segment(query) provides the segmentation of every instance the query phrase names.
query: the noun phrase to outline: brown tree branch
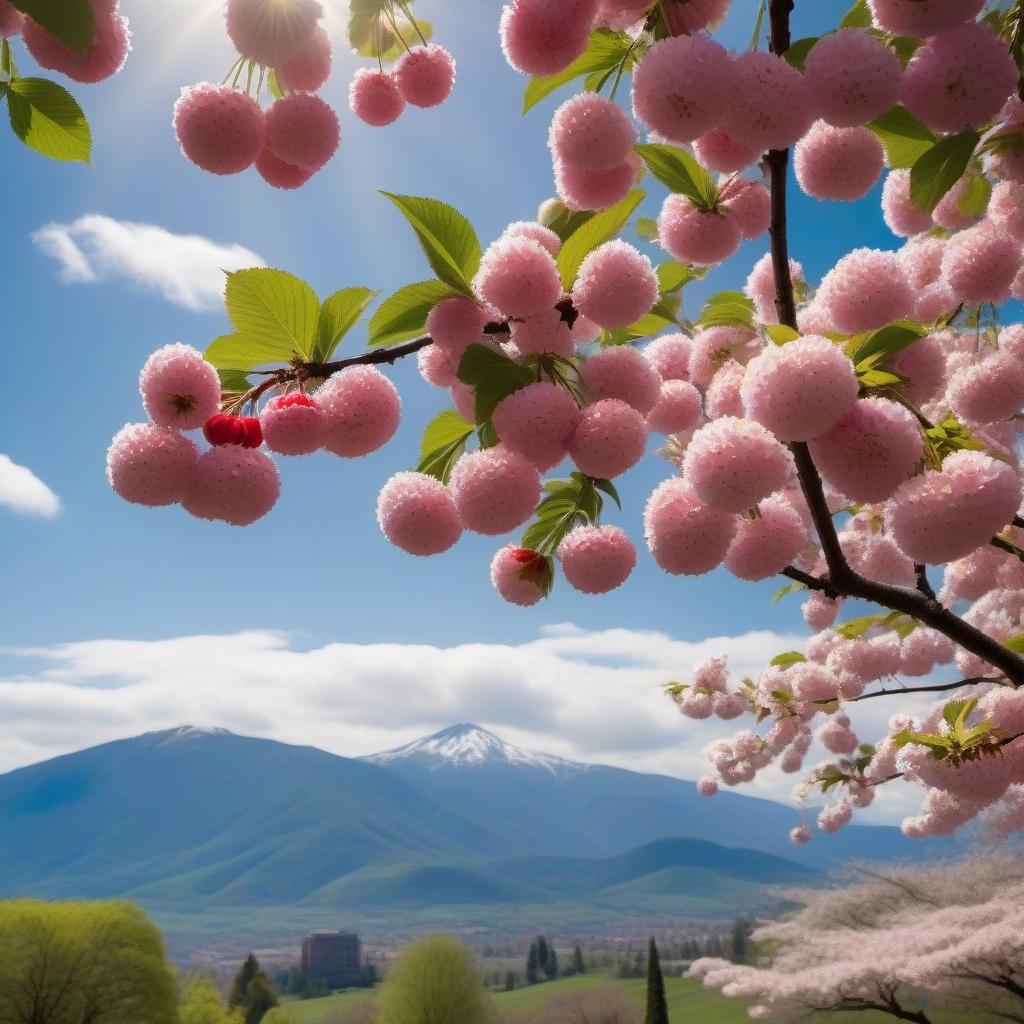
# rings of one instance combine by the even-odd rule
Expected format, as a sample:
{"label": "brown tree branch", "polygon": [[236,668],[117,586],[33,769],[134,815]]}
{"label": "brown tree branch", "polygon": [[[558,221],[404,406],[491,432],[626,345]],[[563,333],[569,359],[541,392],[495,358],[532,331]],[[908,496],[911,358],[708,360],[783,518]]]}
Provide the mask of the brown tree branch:
{"label": "brown tree branch", "polygon": [[851,703],[880,697],[931,692],[942,692],[959,689],[966,686],[988,683],[1002,684],[1003,680],[997,678],[979,676],[959,680],[951,683],[908,687],[892,690],[881,690],[863,694],[857,697],[849,698],[844,698],[844,703]]}
{"label": "brown tree branch", "polygon": [[[795,443],[791,445],[801,487],[827,563],[829,583],[836,593],[865,600],[903,613],[941,632],[961,647],[984,658],[1017,686],[1024,686],[1024,658],[1009,650],[998,641],[967,623],[923,592],[871,581],[851,568],[842,550],[820,478],[806,443]],[[795,297],[789,266],[786,201],[788,150],[772,150],[766,155],[771,195],[771,252],[776,285],[776,302],[780,323],[797,330]],[[782,55],[790,46],[790,17],[795,0],[770,0],[771,48],[774,53]]]}

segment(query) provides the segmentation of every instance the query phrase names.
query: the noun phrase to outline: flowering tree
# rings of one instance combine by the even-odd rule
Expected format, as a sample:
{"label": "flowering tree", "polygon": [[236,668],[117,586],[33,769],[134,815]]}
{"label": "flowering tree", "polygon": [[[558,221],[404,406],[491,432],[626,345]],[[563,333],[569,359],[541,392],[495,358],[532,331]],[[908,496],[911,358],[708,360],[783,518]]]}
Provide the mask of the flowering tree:
{"label": "flowering tree", "polygon": [[[494,588],[510,603],[530,606],[550,594],[557,567],[570,587],[597,595],[625,583],[638,558],[630,535],[604,520],[618,478],[642,459],[655,432],[672,471],[650,496],[642,520],[651,558],[667,573],[697,577],[721,565],[742,581],[786,576],[784,592],[801,591],[811,636],[803,652],[783,652],[752,679],[732,680],[722,658],[702,664],[669,692],[688,717],[752,718],[753,725],[711,746],[703,793],[749,781],[770,764],[798,773],[816,735],[836,759],[811,769],[800,789],[829,794],[818,827],[836,831],[885,784],[901,781],[924,788],[922,812],[903,823],[909,836],[947,834],[983,812],[1004,832],[1024,827],[1024,555],[1016,429],[1024,395],[1024,325],[1003,325],[1000,308],[1024,294],[1024,103],[1020,99],[1024,12],[1020,2],[983,11],[984,0],[858,0],[832,32],[815,39],[791,39],[792,0],[758,3],[751,50],[730,55],[711,34],[731,0],[512,0],[497,27],[509,64],[528,77],[523,108],[574,82],[583,88],[555,110],[549,133],[557,198],[542,204],[535,222],[514,222],[485,249],[462,214],[435,198],[384,194],[411,226],[434,276],[388,296],[368,319],[369,352],[337,359],[335,350],[377,297],[368,287],[346,287],[322,301],[306,283],[278,269],[256,268],[229,274],[224,298],[233,330],[200,351],[170,344],[148,358],[139,381],[147,421],[125,426],[108,449],[108,480],[124,499],[244,527],[270,512],[280,493],[272,455],[360,457],[385,445],[399,424],[401,399],[379,367],[415,354],[426,383],[449,390],[453,407],[426,426],[418,464],[384,484],[376,506],[384,537],[413,556],[448,551],[466,530],[499,537],[524,527],[520,540],[499,546],[489,569]],[[228,0],[226,26],[240,58],[224,82],[185,90],[174,119],[183,154],[206,170],[225,175],[254,165],[270,184],[298,188],[337,148],[337,118],[315,94],[331,67],[315,0]],[[371,124],[392,122],[406,102],[435,105],[453,88],[454,63],[402,0],[353,1],[348,42],[378,64],[352,81],[351,108]],[[860,200],[886,172],[882,212],[903,246],[896,252],[854,248],[814,288],[787,249],[789,151],[799,187],[821,201]],[[751,239],[767,236],[769,249],[740,290],[715,294],[693,320],[681,314],[681,291]],[[858,701],[890,700],[891,728],[872,745],[855,734],[848,714]],[[656,220],[637,215],[646,175],[668,190]],[[891,684],[949,663],[964,677],[954,683]],[[664,255],[658,266],[620,235],[630,226]],[[943,692],[930,712],[914,718],[905,695]],[[874,610],[837,622],[847,601],[867,602]],[[87,0],[100,21],[117,8],[107,0]],[[616,102],[630,84],[632,116]],[[541,479],[569,459],[569,475]],[[187,435],[202,428],[205,451]]]}
{"label": "flowering tree", "polygon": [[754,999],[750,1016],[782,1020],[803,1019],[811,1011],[828,1009],[877,1010],[902,1020],[930,1024],[929,998],[936,995],[946,1004],[970,1006],[970,1019],[1024,1021],[1024,867],[1016,857],[985,854],[962,862],[928,867],[891,867],[858,869],[859,877],[844,887],[788,893],[803,909],[783,921],[762,927],[754,935],[776,951],[767,965],[750,967],[710,958],[695,961],[690,973],[726,994]]}

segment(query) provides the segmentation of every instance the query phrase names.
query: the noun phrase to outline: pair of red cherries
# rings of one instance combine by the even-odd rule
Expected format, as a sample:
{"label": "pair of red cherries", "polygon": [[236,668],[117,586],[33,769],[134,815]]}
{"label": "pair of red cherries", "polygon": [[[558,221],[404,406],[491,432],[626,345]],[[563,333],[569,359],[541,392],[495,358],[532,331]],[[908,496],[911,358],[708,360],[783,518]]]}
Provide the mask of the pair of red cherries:
{"label": "pair of red cherries", "polygon": [[222,413],[216,413],[208,419],[203,428],[204,437],[212,446],[240,445],[247,448],[259,448],[263,441],[262,429],[259,419],[255,417],[245,417]]}

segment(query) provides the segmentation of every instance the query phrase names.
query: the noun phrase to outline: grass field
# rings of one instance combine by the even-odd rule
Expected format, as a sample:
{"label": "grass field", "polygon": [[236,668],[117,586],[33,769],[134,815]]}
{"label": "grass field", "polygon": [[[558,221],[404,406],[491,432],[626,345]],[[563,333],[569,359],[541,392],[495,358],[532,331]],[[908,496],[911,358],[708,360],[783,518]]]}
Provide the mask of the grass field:
{"label": "grass field", "polygon": [[[623,980],[595,973],[555,981],[495,995],[495,1005],[513,1019],[520,1018],[526,1024],[538,1018],[545,1005],[555,996],[614,987],[623,992],[638,1008],[642,1009],[645,995],[644,980]],[[725,998],[714,992],[705,990],[699,982],[687,979],[666,978],[666,990],[672,1024],[749,1024],[745,1001]],[[331,1016],[346,1012],[372,996],[365,990],[351,990],[320,999],[288,1002],[285,1007],[298,1024],[322,1024]],[[823,1024],[891,1024],[892,1017],[873,1013],[828,1014],[816,1019]],[[967,1024],[946,1018],[941,1024]]]}

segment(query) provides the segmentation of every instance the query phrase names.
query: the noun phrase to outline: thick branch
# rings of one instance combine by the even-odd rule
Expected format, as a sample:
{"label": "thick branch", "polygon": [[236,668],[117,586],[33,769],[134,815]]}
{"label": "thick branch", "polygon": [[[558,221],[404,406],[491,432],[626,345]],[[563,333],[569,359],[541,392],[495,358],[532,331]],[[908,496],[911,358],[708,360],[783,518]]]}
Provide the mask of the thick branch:
{"label": "thick branch", "polygon": [[[869,580],[851,568],[842,550],[820,478],[806,443],[793,443],[791,447],[803,493],[808,505],[828,569],[829,582],[835,593],[864,600],[908,615],[942,633],[961,647],[984,658],[1017,686],[1024,685],[1024,659],[948,610],[926,593]],[[795,297],[789,266],[786,207],[788,151],[772,150],[766,156],[771,190],[771,250],[776,286],[776,303],[780,322],[797,330]],[[790,46],[790,17],[794,0],[770,0],[771,48],[775,54],[783,54]]]}

